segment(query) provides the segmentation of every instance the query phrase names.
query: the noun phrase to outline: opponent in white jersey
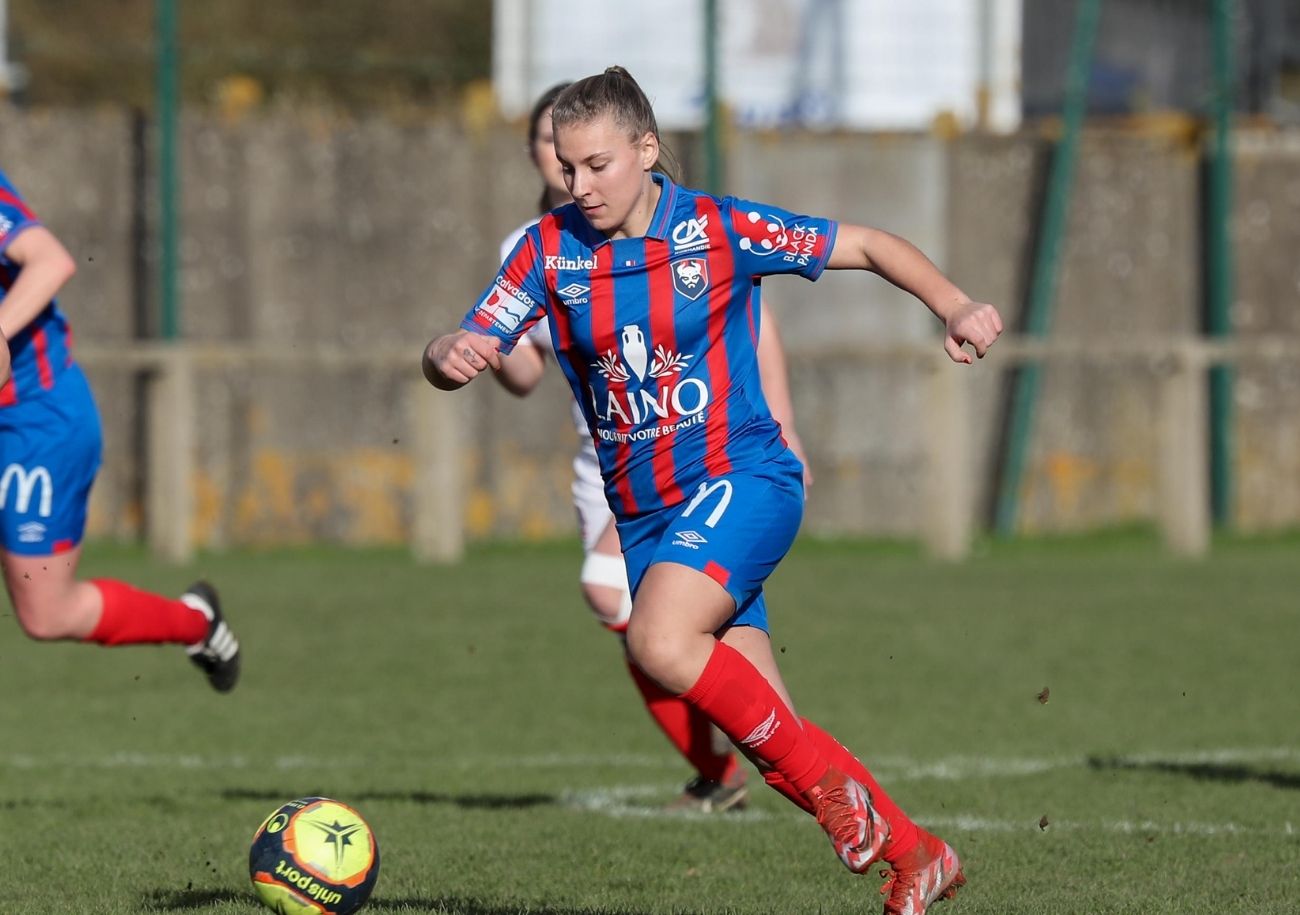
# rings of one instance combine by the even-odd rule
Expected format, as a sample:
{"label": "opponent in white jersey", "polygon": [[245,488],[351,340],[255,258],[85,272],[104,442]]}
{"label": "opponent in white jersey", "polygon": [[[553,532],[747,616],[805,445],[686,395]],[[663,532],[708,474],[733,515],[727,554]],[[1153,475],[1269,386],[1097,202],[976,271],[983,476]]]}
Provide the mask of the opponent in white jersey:
{"label": "opponent in white jersey", "polygon": [[[603,625],[620,635],[626,628],[633,603],[613,516],[609,509],[591,432],[576,402],[569,403],[579,446],[573,462],[572,494],[585,554],[579,578],[585,600]],[[667,692],[629,662],[628,669],[640,691],[647,708],[670,741],[697,771],[673,807],[711,812],[741,807],[748,801],[744,774],[728,741],[702,716],[678,697]],[[808,462],[795,430],[784,355],[775,319],[763,304],[758,357],[763,390],[773,417],[781,424],[785,439],[807,469]],[[529,155],[544,183],[538,216],[571,201],[553,147],[551,107],[566,83],[547,90],[534,104],[529,121]],[[527,396],[540,381],[548,361],[554,363],[555,355],[548,319],[543,318],[521,339],[512,354],[502,357],[497,379],[517,396]],[[534,219],[519,227],[502,241],[501,260],[505,260]],[[805,486],[812,482],[811,472],[805,469]]]}

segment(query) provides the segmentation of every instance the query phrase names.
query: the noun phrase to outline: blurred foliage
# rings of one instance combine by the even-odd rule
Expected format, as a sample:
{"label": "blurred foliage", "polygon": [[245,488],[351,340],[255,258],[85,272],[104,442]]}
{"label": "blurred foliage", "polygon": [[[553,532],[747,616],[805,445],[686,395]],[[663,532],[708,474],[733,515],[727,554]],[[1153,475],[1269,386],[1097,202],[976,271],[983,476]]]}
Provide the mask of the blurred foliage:
{"label": "blurred foliage", "polygon": [[[360,2],[305,0],[176,0],[183,95],[187,104],[243,108],[267,101],[294,103],[311,100],[350,110],[436,105],[457,97],[465,86],[490,75],[491,3],[486,0],[367,0]],[[154,105],[156,0],[10,0],[10,55],[27,74],[18,101],[37,106],[120,104],[148,110]]]}

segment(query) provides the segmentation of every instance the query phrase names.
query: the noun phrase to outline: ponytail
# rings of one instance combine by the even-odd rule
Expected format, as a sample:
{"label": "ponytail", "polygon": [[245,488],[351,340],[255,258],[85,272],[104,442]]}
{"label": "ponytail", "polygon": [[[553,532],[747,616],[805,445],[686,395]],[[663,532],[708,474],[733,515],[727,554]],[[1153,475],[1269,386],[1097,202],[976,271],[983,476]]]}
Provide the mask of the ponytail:
{"label": "ponytail", "polygon": [[678,169],[677,159],[663,145],[653,108],[643,90],[627,70],[621,66],[610,66],[601,74],[587,77],[572,84],[561,92],[552,109],[553,125],[584,124],[603,116],[609,116],[626,131],[630,139],[635,142],[650,132],[660,141],[660,160],[655,163],[654,169],[675,180]]}

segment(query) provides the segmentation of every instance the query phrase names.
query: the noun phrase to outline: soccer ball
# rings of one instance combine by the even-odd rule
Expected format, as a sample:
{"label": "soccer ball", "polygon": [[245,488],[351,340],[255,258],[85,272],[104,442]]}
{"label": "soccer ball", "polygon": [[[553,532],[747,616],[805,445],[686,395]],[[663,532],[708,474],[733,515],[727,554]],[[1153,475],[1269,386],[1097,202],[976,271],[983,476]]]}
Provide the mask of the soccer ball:
{"label": "soccer ball", "polygon": [[349,915],[362,907],[376,884],[380,862],[378,845],[367,823],[353,808],[332,799],[308,797],[286,803],[266,818],[255,834],[249,857],[250,876],[257,895],[268,908],[281,915],[305,915],[312,912],[327,915]]}

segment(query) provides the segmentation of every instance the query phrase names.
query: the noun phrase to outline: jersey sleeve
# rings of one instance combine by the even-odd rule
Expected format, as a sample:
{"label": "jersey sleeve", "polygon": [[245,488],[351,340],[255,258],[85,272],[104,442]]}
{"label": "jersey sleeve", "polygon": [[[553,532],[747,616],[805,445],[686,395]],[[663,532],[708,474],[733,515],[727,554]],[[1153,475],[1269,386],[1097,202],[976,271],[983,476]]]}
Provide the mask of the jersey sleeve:
{"label": "jersey sleeve", "polygon": [[462,329],[494,337],[500,341],[499,353],[509,354],[518,342],[546,313],[546,290],[537,232],[530,229],[520,238],[502,264],[497,276],[461,322]]}
{"label": "jersey sleeve", "polygon": [[0,257],[3,255],[11,241],[24,229],[41,224],[39,220],[4,177],[0,173]]}
{"label": "jersey sleeve", "polygon": [[825,268],[833,248],[838,225],[837,220],[798,214],[767,204],[734,198],[724,200],[723,213],[736,257],[737,269],[755,277],[778,274],[796,274],[811,280],[817,279]]}

